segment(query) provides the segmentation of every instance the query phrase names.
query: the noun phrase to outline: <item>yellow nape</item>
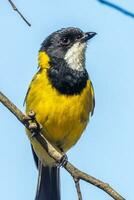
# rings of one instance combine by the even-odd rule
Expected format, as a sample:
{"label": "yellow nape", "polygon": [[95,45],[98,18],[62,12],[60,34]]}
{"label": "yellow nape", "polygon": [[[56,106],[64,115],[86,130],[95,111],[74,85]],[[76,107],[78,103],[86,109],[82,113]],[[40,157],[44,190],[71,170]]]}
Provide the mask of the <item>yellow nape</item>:
{"label": "yellow nape", "polygon": [[38,55],[38,64],[41,69],[46,68],[48,68],[50,66],[49,61],[50,63],[50,59],[48,55],[45,51],[40,51]]}

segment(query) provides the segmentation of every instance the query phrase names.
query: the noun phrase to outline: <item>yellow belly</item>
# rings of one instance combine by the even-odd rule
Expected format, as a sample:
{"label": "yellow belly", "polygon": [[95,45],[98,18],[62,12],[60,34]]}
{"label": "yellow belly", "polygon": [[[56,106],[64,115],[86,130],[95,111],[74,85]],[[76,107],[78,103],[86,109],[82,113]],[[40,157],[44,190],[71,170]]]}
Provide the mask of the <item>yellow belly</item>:
{"label": "yellow belly", "polygon": [[[46,73],[46,69],[44,69],[35,76],[31,84],[26,100],[26,110],[27,114],[32,109],[36,114],[36,118],[39,123],[43,126],[42,130],[44,135],[50,142],[58,147],[64,151],[66,151],[72,147],[77,141],[80,137],[86,126],[88,121],[90,112],[92,111],[93,103],[93,98],[92,87],[89,80],[87,83],[87,85],[83,90],[80,95],[69,95],[69,96],[61,94],[54,88],[51,85],[49,81]],[[39,151],[34,146],[35,152]]]}

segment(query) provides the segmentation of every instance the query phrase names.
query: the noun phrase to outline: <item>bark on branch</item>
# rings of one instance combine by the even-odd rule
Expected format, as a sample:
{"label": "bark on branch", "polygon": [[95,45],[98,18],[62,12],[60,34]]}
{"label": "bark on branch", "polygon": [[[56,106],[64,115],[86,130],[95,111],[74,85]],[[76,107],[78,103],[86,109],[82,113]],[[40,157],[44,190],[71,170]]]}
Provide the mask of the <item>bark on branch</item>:
{"label": "bark on branch", "polygon": [[[56,148],[42,135],[41,131],[41,127],[36,120],[33,113],[31,112],[28,117],[18,109],[1,91],[0,94],[0,102],[12,112],[16,117],[30,132],[30,136],[31,140],[35,140],[33,141],[39,144],[44,151],[48,151],[47,152],[56,162],[60,163],[63,157],[63,154]],[[110,185],[99,180],[94,177],[87,174],[81,171],[74,166],[73,166],[68,160],[63,167],[68,171],[73,178],[75,182],[76,187],[78,196],[79,199],[82,200],[82,197],[80,189],[79,181],[82,180],[87,182],[99,188],[104,191],[112,197],[113,199],[118,200],[125,200],[122,196],[113,189]]]}

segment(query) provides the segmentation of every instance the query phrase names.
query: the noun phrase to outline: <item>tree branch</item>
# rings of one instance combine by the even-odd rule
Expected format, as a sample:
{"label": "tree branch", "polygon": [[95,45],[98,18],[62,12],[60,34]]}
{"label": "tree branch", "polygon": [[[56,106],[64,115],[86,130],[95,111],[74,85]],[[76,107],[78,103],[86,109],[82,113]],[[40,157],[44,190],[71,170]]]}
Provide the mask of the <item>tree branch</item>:
{"label": "tree branch", "polygon": [[115,4],[105,0],[98,0],[99,2],[112,8],[130,17],[134,18],[134,13],[131,12]]}
{"label": "tree branch", "polygon": [[[59,152],[61,151],[55,147],[45,138],[41,132],[41,127],[37,122],[36,120],[33,112],[29,113],[29,116],[27,116],[20,111],[5,95],[0,92],[0,102],[10,110],[25,127],[30,131],[28,136],[32,144],[33,142],[36,144],[44,151],[41,152],[47,151],[47,152],[51,158],[52,157],[56,162],[60,163],[63,157],[63,153]],[[113,189],[110,185],[99,180],[81,171],[74,166],[68,161],[67,161],[63,167],[69,172],[74,179],[75,180],[82,180],[87,182],[101,189],[111,196],[113,199],[118,200],[125,200],[122,196]],[[79,185],[76,186],[79,199],[80,200],[81,200],[80,194],[81,194]]]}
{"label": "tree branch", "polygon": [[78,200],[82,200],[82,195],[80,187],[79,179],[78,179],[74,177],[73,177],[75,184],[76,189],[78,197]]}
{"label": "tree branch", "polygon": [[12,0],[8,0],[8,1],[13,9],[15,11],[16,11],[23,20],[24,21],[25,21],[28,26],[32,26],[31,25],[27,20],[18,9],[14,3],[13,4]]}

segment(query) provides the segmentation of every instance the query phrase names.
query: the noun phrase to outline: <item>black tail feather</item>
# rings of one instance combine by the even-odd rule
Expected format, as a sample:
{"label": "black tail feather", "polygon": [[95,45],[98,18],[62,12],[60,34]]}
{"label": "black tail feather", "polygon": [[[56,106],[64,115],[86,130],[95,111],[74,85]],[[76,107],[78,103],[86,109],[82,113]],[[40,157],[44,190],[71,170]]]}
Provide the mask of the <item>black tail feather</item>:
{"label": "black tail feather", "polygon": [[36,196],[35,200],[60,200],[60,181],[59,172],[59,168],[55,167],[50,167],[48,166],[44,167],[41,163],[41,166],[39,168],[39,174],[37,190]]}
{"label": "black tail feather", "polygon": [[36,165],[38,168],[39,173],[38,178],[38,182],[36,194],[35,200],[60,200],[60,168],[53,166],[54,167],[46,166],[44,167],[40,161],[38,163],[38,159],[34,151],[33,152]]}

